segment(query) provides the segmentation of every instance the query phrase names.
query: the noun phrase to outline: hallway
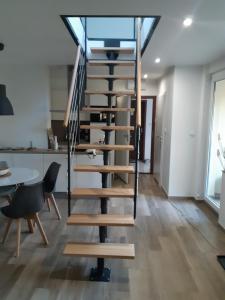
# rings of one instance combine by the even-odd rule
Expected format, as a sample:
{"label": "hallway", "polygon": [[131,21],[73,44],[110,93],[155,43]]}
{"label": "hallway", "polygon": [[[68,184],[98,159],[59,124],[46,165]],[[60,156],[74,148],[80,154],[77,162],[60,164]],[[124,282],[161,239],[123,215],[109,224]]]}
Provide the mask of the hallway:
{"label": "hallway", "polygon": [[[95,264],[95,259],[62,257],[62,251],[66,240],[89,241],[98,239],[98,228],[91,229],[79,227],[75,228],[69,228],[65,225],[67,206],[65,199],[57,199],[58,203],[63,215],[62,223],[56,220],[53,212],[50,216],[46,208],[40,217],[49,238],[50,244],[49,248],[43,248],[39,234],[36,230],[33,237],[27,233],[26,223],[24,223],[21,246],[21,256],[17,259],[12,256],[15,249],[15,226],[13,229],[5,245],[0,247],[0,268],[5,271],[0,273],[0,289],[1,299],[13,300],[18,299],[47,300],[52,299],[100,300],[104,299],[117,300],[121,299],[142,300],[193,300],[223,300],[225,293],[225,273],[216,260],[216,255],[225,253],[225,234],[217,224],[217,217],[202,201],[198,204],[188,199],[178,200],[166,199],[163,193],[150,175],[140,175],[140,191],[137,214],[136,226],[132,228],[110,228],[110,242],[127,242],[134,240],[136,247],[136,259],[130,261],[106,260],[106,264],[111,267],[112,275],[110,283],[101,283],[85,281],[89,274],[89,268]],[[111,199],[109,207],[109,212],[132,213],[132,201],[125,199]],[[73,211],[80,212],[84,211],[96,212],[98,207],[98,200],[88,201],[77,200],[73,202]],[[3,231],[3,217],[0,216],[0,236]]]}

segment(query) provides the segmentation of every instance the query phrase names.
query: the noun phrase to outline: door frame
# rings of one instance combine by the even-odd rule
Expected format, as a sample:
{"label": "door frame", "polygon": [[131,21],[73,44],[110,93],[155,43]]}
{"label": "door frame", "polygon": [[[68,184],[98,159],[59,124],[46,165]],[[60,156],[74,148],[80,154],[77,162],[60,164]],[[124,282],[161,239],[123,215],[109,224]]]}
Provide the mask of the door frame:
{"label": "door frame", "polygon": [[225,80],[225,71],[220,71],[210,76],[210,94],[208,108],[208,112],[207,133],[207,139],[206,154],[204,175],[204,200],[217,212],[219,211],[218,207],[214,204],[208,196],[207,191],[208,193],[208,185],[209,169],[210,161],[211,141],[213,125],[214,108],[215,98],[215,92],[216,82],[220,81]]}
{"label": "door frame", "polygon": [[[150,100],[150,98],[153,102],[152,117],[152,123],[151,140],[151,149],[149,149],[149,151],[151,150],[151,156],[150,161],[151,159],[150,168],[150,174],[153,174],[154,172],[154,155],[155,131],[156,112],[156,104],[157,96],[148,96],[144,95],[146,96],[141,96],[141,100],[144,101]],[[144,125],[145,123],[144,130],[144,137],[145,137],[146,123],[146,114],[145,116]],[[131,101],[136,101],[136,98],[131,98]],[[145,139],[144,140],[143,144],[144,146],[142,147],[145,147]],[[143,120],[142,121],[143,123]]]}
{"label": "door frame", "polygon": [[[156,104],[157,96],[141,96],[141,100],[146,101],[152,99],[153,103],[152,116],[152,123],[151,140],[151,149],[149,149],[149,151],[151,150],[151,157],[150,170],[150,174],[153,174],[154,172],[154,150],[155,132],[155,128],[156,110]],[[145,137],[146,129],[146,117],[145,115],[145,120],[144,135]],[[143,144],[145,145],[145,139]]]}

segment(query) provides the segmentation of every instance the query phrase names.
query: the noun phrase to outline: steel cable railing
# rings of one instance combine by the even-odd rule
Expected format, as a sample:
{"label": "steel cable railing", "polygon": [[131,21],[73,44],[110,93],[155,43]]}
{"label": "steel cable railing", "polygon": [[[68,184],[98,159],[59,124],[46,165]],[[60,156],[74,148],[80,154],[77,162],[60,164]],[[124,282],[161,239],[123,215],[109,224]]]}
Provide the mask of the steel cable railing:
{"label": "steel cable railing", "polygon": [[70,89],[68,102],[64,121],[64,125],[67,129],[67,135],[68,157],[68,173],[67,171],[68,177],[68,216],[71,212],[71,190],[70,186],[71,178],[71,164],[73,160],[77,142],[79,142],[79,133],[80,113],[80,109],[82,104],[82,100],[84,99],[85,88],[86,68],[85,64],[86,64],[85,54],[79,45],[77,51],[77,52]]}

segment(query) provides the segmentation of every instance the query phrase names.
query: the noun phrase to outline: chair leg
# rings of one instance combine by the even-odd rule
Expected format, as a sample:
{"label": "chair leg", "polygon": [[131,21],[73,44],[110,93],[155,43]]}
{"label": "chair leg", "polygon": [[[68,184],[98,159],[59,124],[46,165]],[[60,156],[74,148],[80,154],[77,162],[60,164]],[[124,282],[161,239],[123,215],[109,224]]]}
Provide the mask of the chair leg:
{"label": "chair leg", "polygon": [[48,196],[46,199],[46,200],[49,212],[51,211],[50,200]]}
{"label": "chair leg", "polygon": [[11,225],[13,221],[12,219],[8,219],[8,222],[7,222],[5,231],[3,236],[2,243],[4,244],[5,241],[8,235]]}
{"label": "chair leg", "polygon": [[34,228],[33,224],[32,219],[27,219],[27,222],[29,230],[30,233],[34,233]]}
{"label": "chair leg", "polygon": [[20,251],[20,244],[21,230],[21,219],[17,219],[17,245],[16,256],[19,257]]}
{"label": "chair leg", "polygon": [[38,214],[37,213],[34,215],[34,219],[38,227],[41,234],[43,240],[46,245],[50,244],[49,243],[47,237],[40,221]]}
{"label": "chair leg", "polygon": [[56,212],[57,216],[60,221],[61,217],[61,216],[56,202],[54,197],[53,192],[50,196],[50,199],[53,205]]}

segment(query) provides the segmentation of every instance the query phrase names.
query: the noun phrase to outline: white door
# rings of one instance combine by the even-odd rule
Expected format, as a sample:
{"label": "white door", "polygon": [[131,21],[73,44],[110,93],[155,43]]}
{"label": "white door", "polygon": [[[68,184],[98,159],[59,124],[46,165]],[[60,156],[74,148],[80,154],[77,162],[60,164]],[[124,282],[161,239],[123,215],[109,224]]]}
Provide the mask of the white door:
{"label": "white door", "polygon": [[163,153],[162,149],[163,135],[163,110],[165,99],[165,93],[163,96],[159,96],[157,99],[156,117],[155,122],[155,139],[154,144],[155,142],[154,149],[154,175],[160,186],[162,183],[162,175],[163,165],[162,167],[163,161]]}
{"label": "white door", "polygon": [[153,104],[153,99],[147,99],[146,104],[146,117],[145,134],[145,141],[144,158],[146,160],[150,160],[151,158],[151,151],[152,133],[152,122]]}

